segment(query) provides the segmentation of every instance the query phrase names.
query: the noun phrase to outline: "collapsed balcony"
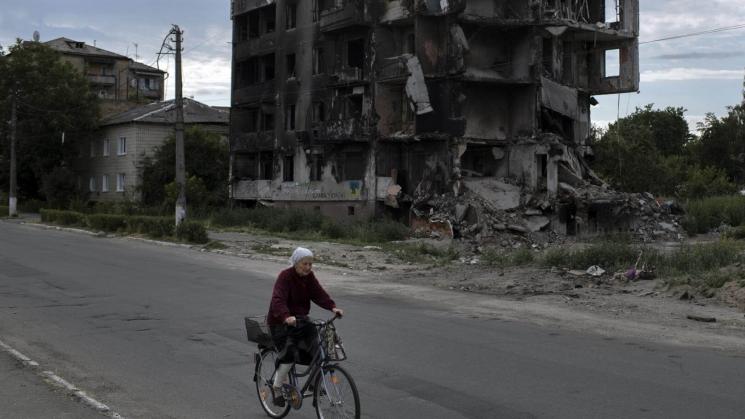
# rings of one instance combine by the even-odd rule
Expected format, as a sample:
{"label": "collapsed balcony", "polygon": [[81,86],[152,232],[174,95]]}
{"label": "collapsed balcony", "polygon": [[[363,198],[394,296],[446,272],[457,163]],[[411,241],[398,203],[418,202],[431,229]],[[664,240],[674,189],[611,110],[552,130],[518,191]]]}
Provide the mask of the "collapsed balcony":
{"label": "collapsed balcony", "polygon": [[372,26],[373,21],[365,1],[361,0],[348,0],[340,1],[328,0],[323,3],[333,3],[327,5],[321,4],[322,9],[320,13],[320,30],[323,32],[333,32],[359,26],[366,27]]}

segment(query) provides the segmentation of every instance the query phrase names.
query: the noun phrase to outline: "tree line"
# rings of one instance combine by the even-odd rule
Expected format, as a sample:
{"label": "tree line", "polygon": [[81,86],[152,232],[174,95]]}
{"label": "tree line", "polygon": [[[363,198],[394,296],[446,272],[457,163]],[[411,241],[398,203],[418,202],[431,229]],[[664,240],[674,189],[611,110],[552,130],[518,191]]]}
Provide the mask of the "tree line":
{"label": "tree line", "polygon": [[[59,53],[39,42],[23,42],[19,40],[6,51],[0,45],[0,122],[0,195],[6,203],[10,176],[9,123],[14,99],[17,117],[16,131],[17,145],[16,153],[19,203],[36,202],[48,208],[66,209],[75,206],[79,208],[88,204],[87,180],[81,180],[75,172],[76,165],[88,152],[90,141],[95,140],[101,119],[100,100],[91,90],[87,78],[61,58]],[[221,207],[227,204],[229,151],[227,144],[216,134],[192,127],[185,131],[185,149],[187,173],[187,189],[193,209]],[[175,199],[175,141],[172,135],[143,164],[138,194],[141,199],[131,204],[155,213],[170,213]]]}
{"label": "tree line", "polygon": [[743,102],[727,108],[727,114],[719,118],[711,112],[697,126],[697,135],[691,132],[685,119],[685,109],[681,107],[667,107],[663,109],[655,109],[653,103],[637,109],[631,114],[612,123],[605,130],[593,129],[592,146],[594,153],[592,168],[616,189],[628,192],[649,192],[659,195],[687,200],[736,193],[745,183],[745,91]]}

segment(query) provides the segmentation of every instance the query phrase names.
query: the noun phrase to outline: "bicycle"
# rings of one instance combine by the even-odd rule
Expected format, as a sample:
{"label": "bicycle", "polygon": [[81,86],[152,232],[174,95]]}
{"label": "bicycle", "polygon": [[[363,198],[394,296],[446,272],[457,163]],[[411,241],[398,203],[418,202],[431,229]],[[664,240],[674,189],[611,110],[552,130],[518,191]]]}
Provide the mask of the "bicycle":
{"label": "bicycle", "polygon": [[[289,383],[284,383],[282,390],[286,402],[284,406],[278,406],[273,403],[273,386],[276,362],[278,354],[263,318],[255,318],[246,317],[246,325],[248,340],[257,343],[259,351],[254,354],[255,367],[253,380],[256,384],[257,394],[263,410],[272,418],[283,418],[293,409],[300,409],[305,398],[311,397],[318,419],[343,418],[360,419],[360,402],[357,387],[350,374],[337,363],[346,360],[346,354],[333,322],[340,317],[336,315],[328,321],[317,320],[313,322],[317,335],[317,347],[311,362],[300,372],[294,363],[288,375]],[[301,387],[301,378],[307,378]],[[305,318],[298,321],[310,321]]]}

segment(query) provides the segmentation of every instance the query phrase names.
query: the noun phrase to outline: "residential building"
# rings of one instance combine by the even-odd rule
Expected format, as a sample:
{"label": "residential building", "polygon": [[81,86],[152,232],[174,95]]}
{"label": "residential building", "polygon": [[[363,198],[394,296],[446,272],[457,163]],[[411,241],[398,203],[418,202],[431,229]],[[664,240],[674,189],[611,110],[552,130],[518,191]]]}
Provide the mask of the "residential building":
{"label": "residential building", "polygon": [[[555,199],[560,185],[570,179],[592,176],[583,158],[590,154],[590,109],[595,96],[639,90],[638,44],[639,0],[233,0],[231,11],[233,26],[233,61],[230,138],[232,162],[231,198],[242,202],[269,201],[275,205],[315,208],[328,214],[343,217],[368,216],[382,210],[405,211],[437,195],[461,188],[467,178],[509,179],[524,189]],[[574,222],[574,214],[560,217],[563,224]]]}
{"label": "residential building", "polygon": [[[87,180],[87,191],[91,201],[114,201],[126,199],[139,199],[138,188],[141,177],[142,163],[146,157],[152,157],[156,148],[162,144],[170,136],[174,135],[175,111],[175,101],[171,100],[142,106],[108,117],[102,121],[98,135],[89,143],[80,148],[80,156],[76,164],[76,171],[82,188],[85,184],[83,180]],[[227,142],[229,114],[227,110],[214,108],[191,99],[184,98],[184,118],[185,126],[199,126],[207,131],[220,134]]]}
{"label": "residential building", "polygon": [[165,72],[156,68],[135,61],[125,56],[90,45],[84,42],[62,37],[42,43],[63,55],[62,59],[84,74],[88,80],[92,91],[102,99],[102,110],[104,115],[110,115],[144,103],[162,101],[164,97],[164,80]]}

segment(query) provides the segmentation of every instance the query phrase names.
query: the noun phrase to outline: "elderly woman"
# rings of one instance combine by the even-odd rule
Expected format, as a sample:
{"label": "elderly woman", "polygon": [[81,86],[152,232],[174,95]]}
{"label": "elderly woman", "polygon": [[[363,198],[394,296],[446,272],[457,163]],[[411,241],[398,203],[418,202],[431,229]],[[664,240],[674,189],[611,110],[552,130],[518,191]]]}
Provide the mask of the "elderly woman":
{"label": "elderly woman", "polygon": [[314,342],[317,337],[314,324],[307,322],[298,322],[298,318],[305,318],[309,314],[311,301],[323,308],[331,311],[340,316],[344,313],[338,307],[319,283],[312,270],[313,258],[313,253],[305,248],[297,247],[290,258],[290,267],[280,272],[276,281],[274,287],[267,320],[275,346],[279,352],[277,371],[274,382],[274,403],[281,406],[285,404],[280,389],[282,384],[287,378],[288,373],[293,363],[309,363],[312,356],[311,352],[315,347]]}

